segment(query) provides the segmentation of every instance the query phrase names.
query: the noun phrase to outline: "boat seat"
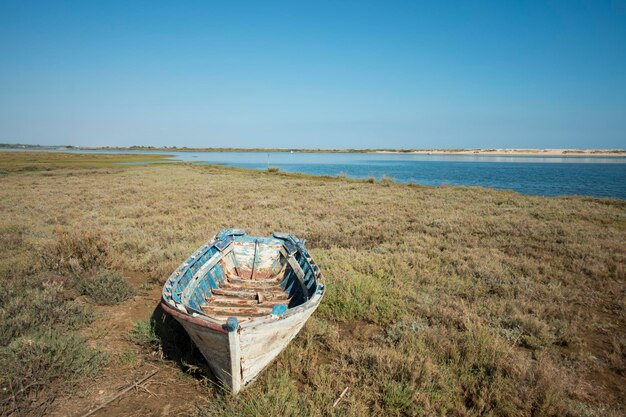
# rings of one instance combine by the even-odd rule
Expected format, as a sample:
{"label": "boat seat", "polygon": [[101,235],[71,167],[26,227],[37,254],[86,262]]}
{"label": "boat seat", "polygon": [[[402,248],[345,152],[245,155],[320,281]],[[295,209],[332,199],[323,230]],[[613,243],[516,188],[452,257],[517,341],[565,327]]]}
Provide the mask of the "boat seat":
{"label": "boat seat", "polygon": [[221,320],[230,317],[237,317],[239,321],[271,314],[273,307],[280,304],[289,305],[290,300],[289,296],[278,283],[277,279],[259,281],[255,280],[243,279],[230,275],[228,280],[220,283],[220,288],[212,289],[212,295],[205,297],[207,304],[202,306],[202,310],[208,315]]}

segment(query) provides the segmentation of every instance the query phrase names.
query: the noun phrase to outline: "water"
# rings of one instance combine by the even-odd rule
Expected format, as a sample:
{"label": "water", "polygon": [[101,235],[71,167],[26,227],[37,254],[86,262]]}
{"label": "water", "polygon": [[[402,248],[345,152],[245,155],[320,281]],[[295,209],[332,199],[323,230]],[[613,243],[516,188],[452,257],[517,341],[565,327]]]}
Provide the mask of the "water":
{"label": "water", "polygon": [[626,199],[626,157],[595,157],[501,156],[471,155],[380,154],[349,153],[229,152],[158,152],[136,151],[83,151],[70,150],[66,152],[141,153],[159,153],[172,155],[174,160],[210,164],[222,164],[253,169],[264,170],[269,166],[278,167],[281,171],[333,176],[340,175],[357,178],[373,177],[379,179],[385,176],[404,183],[417,183],[436,186],[445,184],[450,185],[479,186],[512,190],[526,194],[547,196],[570,195],[582,195]]}

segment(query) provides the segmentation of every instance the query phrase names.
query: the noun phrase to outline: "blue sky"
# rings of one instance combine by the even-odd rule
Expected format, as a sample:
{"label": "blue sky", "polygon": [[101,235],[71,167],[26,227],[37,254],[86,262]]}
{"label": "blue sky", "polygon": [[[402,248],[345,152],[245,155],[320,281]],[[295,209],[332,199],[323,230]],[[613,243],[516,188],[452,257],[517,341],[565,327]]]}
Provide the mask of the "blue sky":
{"label": "blue sky", "polygon": [[97,146],[113,145],[364,148],[462,148],[473,147],[626,148],[626,1],[473,1],[463,2],[379,1],[282,2],[204,1],[193,2],[121,1],[0,1],[0,142]]}

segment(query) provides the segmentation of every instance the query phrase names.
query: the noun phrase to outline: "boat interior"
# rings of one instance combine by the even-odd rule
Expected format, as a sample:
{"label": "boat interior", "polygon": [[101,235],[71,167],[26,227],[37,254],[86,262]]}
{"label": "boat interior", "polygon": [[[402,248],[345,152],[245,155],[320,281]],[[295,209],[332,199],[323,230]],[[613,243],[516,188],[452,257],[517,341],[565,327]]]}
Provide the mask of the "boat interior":
{"label": "boat interior", "polygon": [[273,314],[282,316],[289,309],[303,304],[315,293],[320,275],[319,270],[310,257],[299,240],[290,235],[275,234],[270,238],[252,237],[242,232],[230,230],[219,234],[215,242],[202,248],[179,269],[175,285],[166,296],[170,296],[189,311],[208,316],[224,322],[231,317],[236,317],[239,322]]}

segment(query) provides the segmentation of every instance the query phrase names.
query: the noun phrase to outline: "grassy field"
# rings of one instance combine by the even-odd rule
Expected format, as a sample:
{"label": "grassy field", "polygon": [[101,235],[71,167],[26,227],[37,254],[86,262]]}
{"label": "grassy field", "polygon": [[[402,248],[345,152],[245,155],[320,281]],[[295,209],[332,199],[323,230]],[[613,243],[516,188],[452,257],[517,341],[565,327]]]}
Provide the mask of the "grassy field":
{"label": "grassy field", "polygon": [[64,168],[95,168],[110,167],[115,164],[131,164],[141,162],[147,162],[154,163],[167,161],[167,155],[112,154],[101,154],[91,153],[81,154],[53,152],[49,153],[18,151],[0,152],[0,175],[5,175],[9,173],[13,173],[39,171],[49,171]]}
{"label": "grassy field", "polygon": [[[0,286],[0,413],[7,415],[80,415],[155,368],[158,372],[147,385],[132,390],[94,415],[296,416],[429,415],[457,416],[620,416],[626,413],[626,201],[578,197],[546,198],[472,187],[436,187],[252,171],[222,167],[182,164],[115,165],[151,157],[0,152]],[[185,258],[222,227],[238,227],[258,236],[286,230],[304,238],[327,279],[328,295],[303,331],[251,387],[235,398],[221,391],[183,333],[157,309],[163,279]],[[335,408],[333,403],[347,386],[348,391]]]}

